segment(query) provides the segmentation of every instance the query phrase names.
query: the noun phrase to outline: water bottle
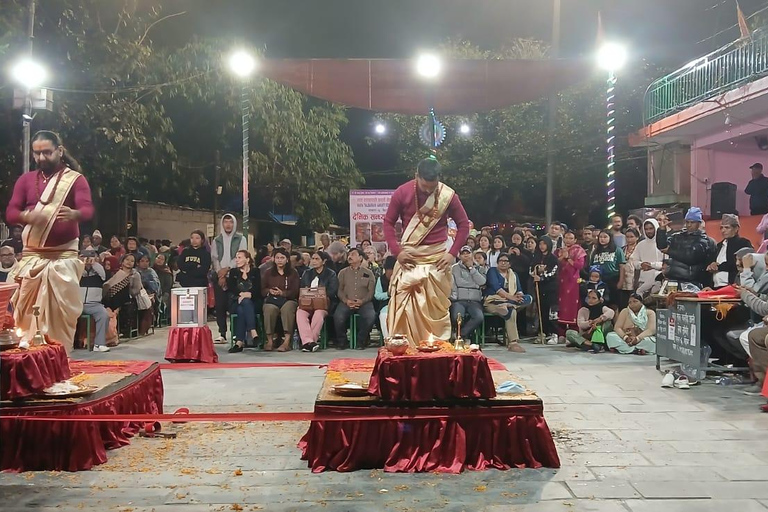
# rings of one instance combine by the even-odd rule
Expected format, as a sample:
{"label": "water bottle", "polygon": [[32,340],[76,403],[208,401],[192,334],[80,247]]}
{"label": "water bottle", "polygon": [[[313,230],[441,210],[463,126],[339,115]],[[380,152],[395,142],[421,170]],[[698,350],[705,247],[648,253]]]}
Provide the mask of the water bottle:
{"label": "water bottle", "polygon": [[293,349],[299,349],[301,345],[299,336],[298,331],[295,330],[293,334],[292,341],[292,345]]}
{"label": "water bottle", "polygon": [[716,385],[723,386],[730,386],[733,384],[733,380],[731,377],[727,376],[722,376],[715,379],[715,381]]}

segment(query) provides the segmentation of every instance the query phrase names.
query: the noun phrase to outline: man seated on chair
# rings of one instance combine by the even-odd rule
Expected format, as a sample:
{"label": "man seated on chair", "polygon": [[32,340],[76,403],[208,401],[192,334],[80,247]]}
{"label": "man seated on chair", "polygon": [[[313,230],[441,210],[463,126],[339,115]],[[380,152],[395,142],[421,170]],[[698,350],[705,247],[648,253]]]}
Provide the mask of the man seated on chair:
{"label": "man seated on chair", "polygon": [[[108,313],[102,302],[102,287],[106,280],[105,268],[98,262],[98,254],[92,249],[87,249],[80,252],[80,258],[85,267],[80,280],[80,296],[83,303],[83,314],[91,316],[95,322],[94,351],[101,352],[109,352],[110,349],[106,346],[106,335],[109,319]],[[86,340],[86,345],[91,341]]]}
{"label": "man seated on chair", "polygon": [[[451,302],[450,309],[452,328],[453,332],[468,341],[472,333],[484,322],[484,315],[482,303],[483,297],[482,288],[486,283],[486,277],[474,260],[471,248],[464,245],[460,250],[460,261],[452,266],[453,283],[450,298]],[[457,320],[460,313],[463,321],[461,332],[457,333]]]}
{"label": "man seated on chair", "polygon": [[522,293],[519,277],[510,267],[510,260],[507,254],[502,253],[497,260],[497,267],[489,269],[487,277],[484,305],[486,312],[501,317],[505,320],[505,328],[507,336],[507,346],[510,351],[522,353],[526,350],[520,345],[517,324],[517,310],[527,308],[532,302],[532,297]]}
{"label": "man seated on chair", "polygon": [[375,289],[375,281],[373,272],[362,265],[364,257],[361,249],[353,248],[349,251],[348,260],[350,266],[341,270],[338,276],[339,285],[338,292],[339,303],[334,313],[334,324],[337,341],[336,348],[342,350],[348,347],[347,330],[347,322],[351,316],[356,314],[360,316],[357,323],[356,348],[361,350],[367,347],[371,329],[375,321],[376,313],[372,302]]}

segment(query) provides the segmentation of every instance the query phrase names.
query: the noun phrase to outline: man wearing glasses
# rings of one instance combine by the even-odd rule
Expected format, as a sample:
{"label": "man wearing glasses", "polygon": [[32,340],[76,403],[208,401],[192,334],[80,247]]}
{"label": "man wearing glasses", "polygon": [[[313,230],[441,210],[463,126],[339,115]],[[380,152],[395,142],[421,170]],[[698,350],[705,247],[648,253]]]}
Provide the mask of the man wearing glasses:
{"label": "man wearing glasses", "polygon": [[520,338],[517,326],[517,310],[527,308],[532,302],[532,297],[522,293],[519,277],[510,267],[509,255],[503,254],[498,257],[496,268],[492,268],[488,271],[484,305],[486,312],[503,318],[505,322],[505,329],[507,336],[507,349],[513,352],[524,353],[525,349],[519,343]]}
{"label": "man wearing glasses", "polygon": [[22,342],[28,342],[35,332],[33,308],[38,307],[41,332],[64,345],[68,352],[72,350],[77,321],[82,311],[79,282],[85,265],[78,259],[79,223],[89,221],[93,214],[90,188],[77,163],[66,151],[58,134],[48,131],[39,131],[32,137],[32,152],[38,169],[23,175],[17,180],[6,214],[7,222],[24,226],[22,237],[24,248],[22,258],[17,269],[9,278],[19,280],[20,286],[12,300],[15,324],[22,330]]}

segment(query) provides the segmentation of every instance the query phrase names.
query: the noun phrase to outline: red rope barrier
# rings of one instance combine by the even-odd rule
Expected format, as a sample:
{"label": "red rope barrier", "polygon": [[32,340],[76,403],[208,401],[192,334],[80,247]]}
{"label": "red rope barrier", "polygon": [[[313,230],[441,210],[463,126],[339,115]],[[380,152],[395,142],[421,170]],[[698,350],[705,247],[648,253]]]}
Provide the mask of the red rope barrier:
{"label": "red rope barrier", "polygon": [[252,363],[160,363],[158,367],[162,370],[196,370],[219,369],[257,368],[301,367],[324,368],[328,366],[327,364],[313,363],[306,363],[276,362],[272,363],[262,362],[256,362]]}
{"label": "red rope barrier", "polygon": [[28,416],[0,415],[0,420],[39,421],[106,422],[144,422],[165,421],[181,423],[186,422],[216,422],[220,421],[239,422],[266,421],[347,421],[413,420],[485,418],[495,418],[526,414],[540,414],[540,412],[531,411],[523,412],[517,409],[521,406],[511,406],[512,412],[509,407],[490,408],[481,410],[475,409],[463,409],[432,412],[405,411],[396,409],[384,409],[381,413],[360,415],[350,414],[330,414],[307,412],[243,412],[221,413],[163,414],[133,414],[97,415]]}

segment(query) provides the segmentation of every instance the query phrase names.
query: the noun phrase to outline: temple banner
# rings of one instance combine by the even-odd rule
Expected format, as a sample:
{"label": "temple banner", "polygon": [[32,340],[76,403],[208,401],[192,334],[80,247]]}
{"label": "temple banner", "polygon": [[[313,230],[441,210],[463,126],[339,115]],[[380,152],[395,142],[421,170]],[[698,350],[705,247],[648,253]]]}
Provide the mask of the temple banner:
{"label": "temple banner", "polygon": [[[356,247],[365,240],[370,240],[380,254],[389,254],[387,243],[384,236],[383,221],[393,194],[395,190],[350,190],[350,247]],[[402,234],[401,222],[396,225],[396,232],[399,238]]]}

